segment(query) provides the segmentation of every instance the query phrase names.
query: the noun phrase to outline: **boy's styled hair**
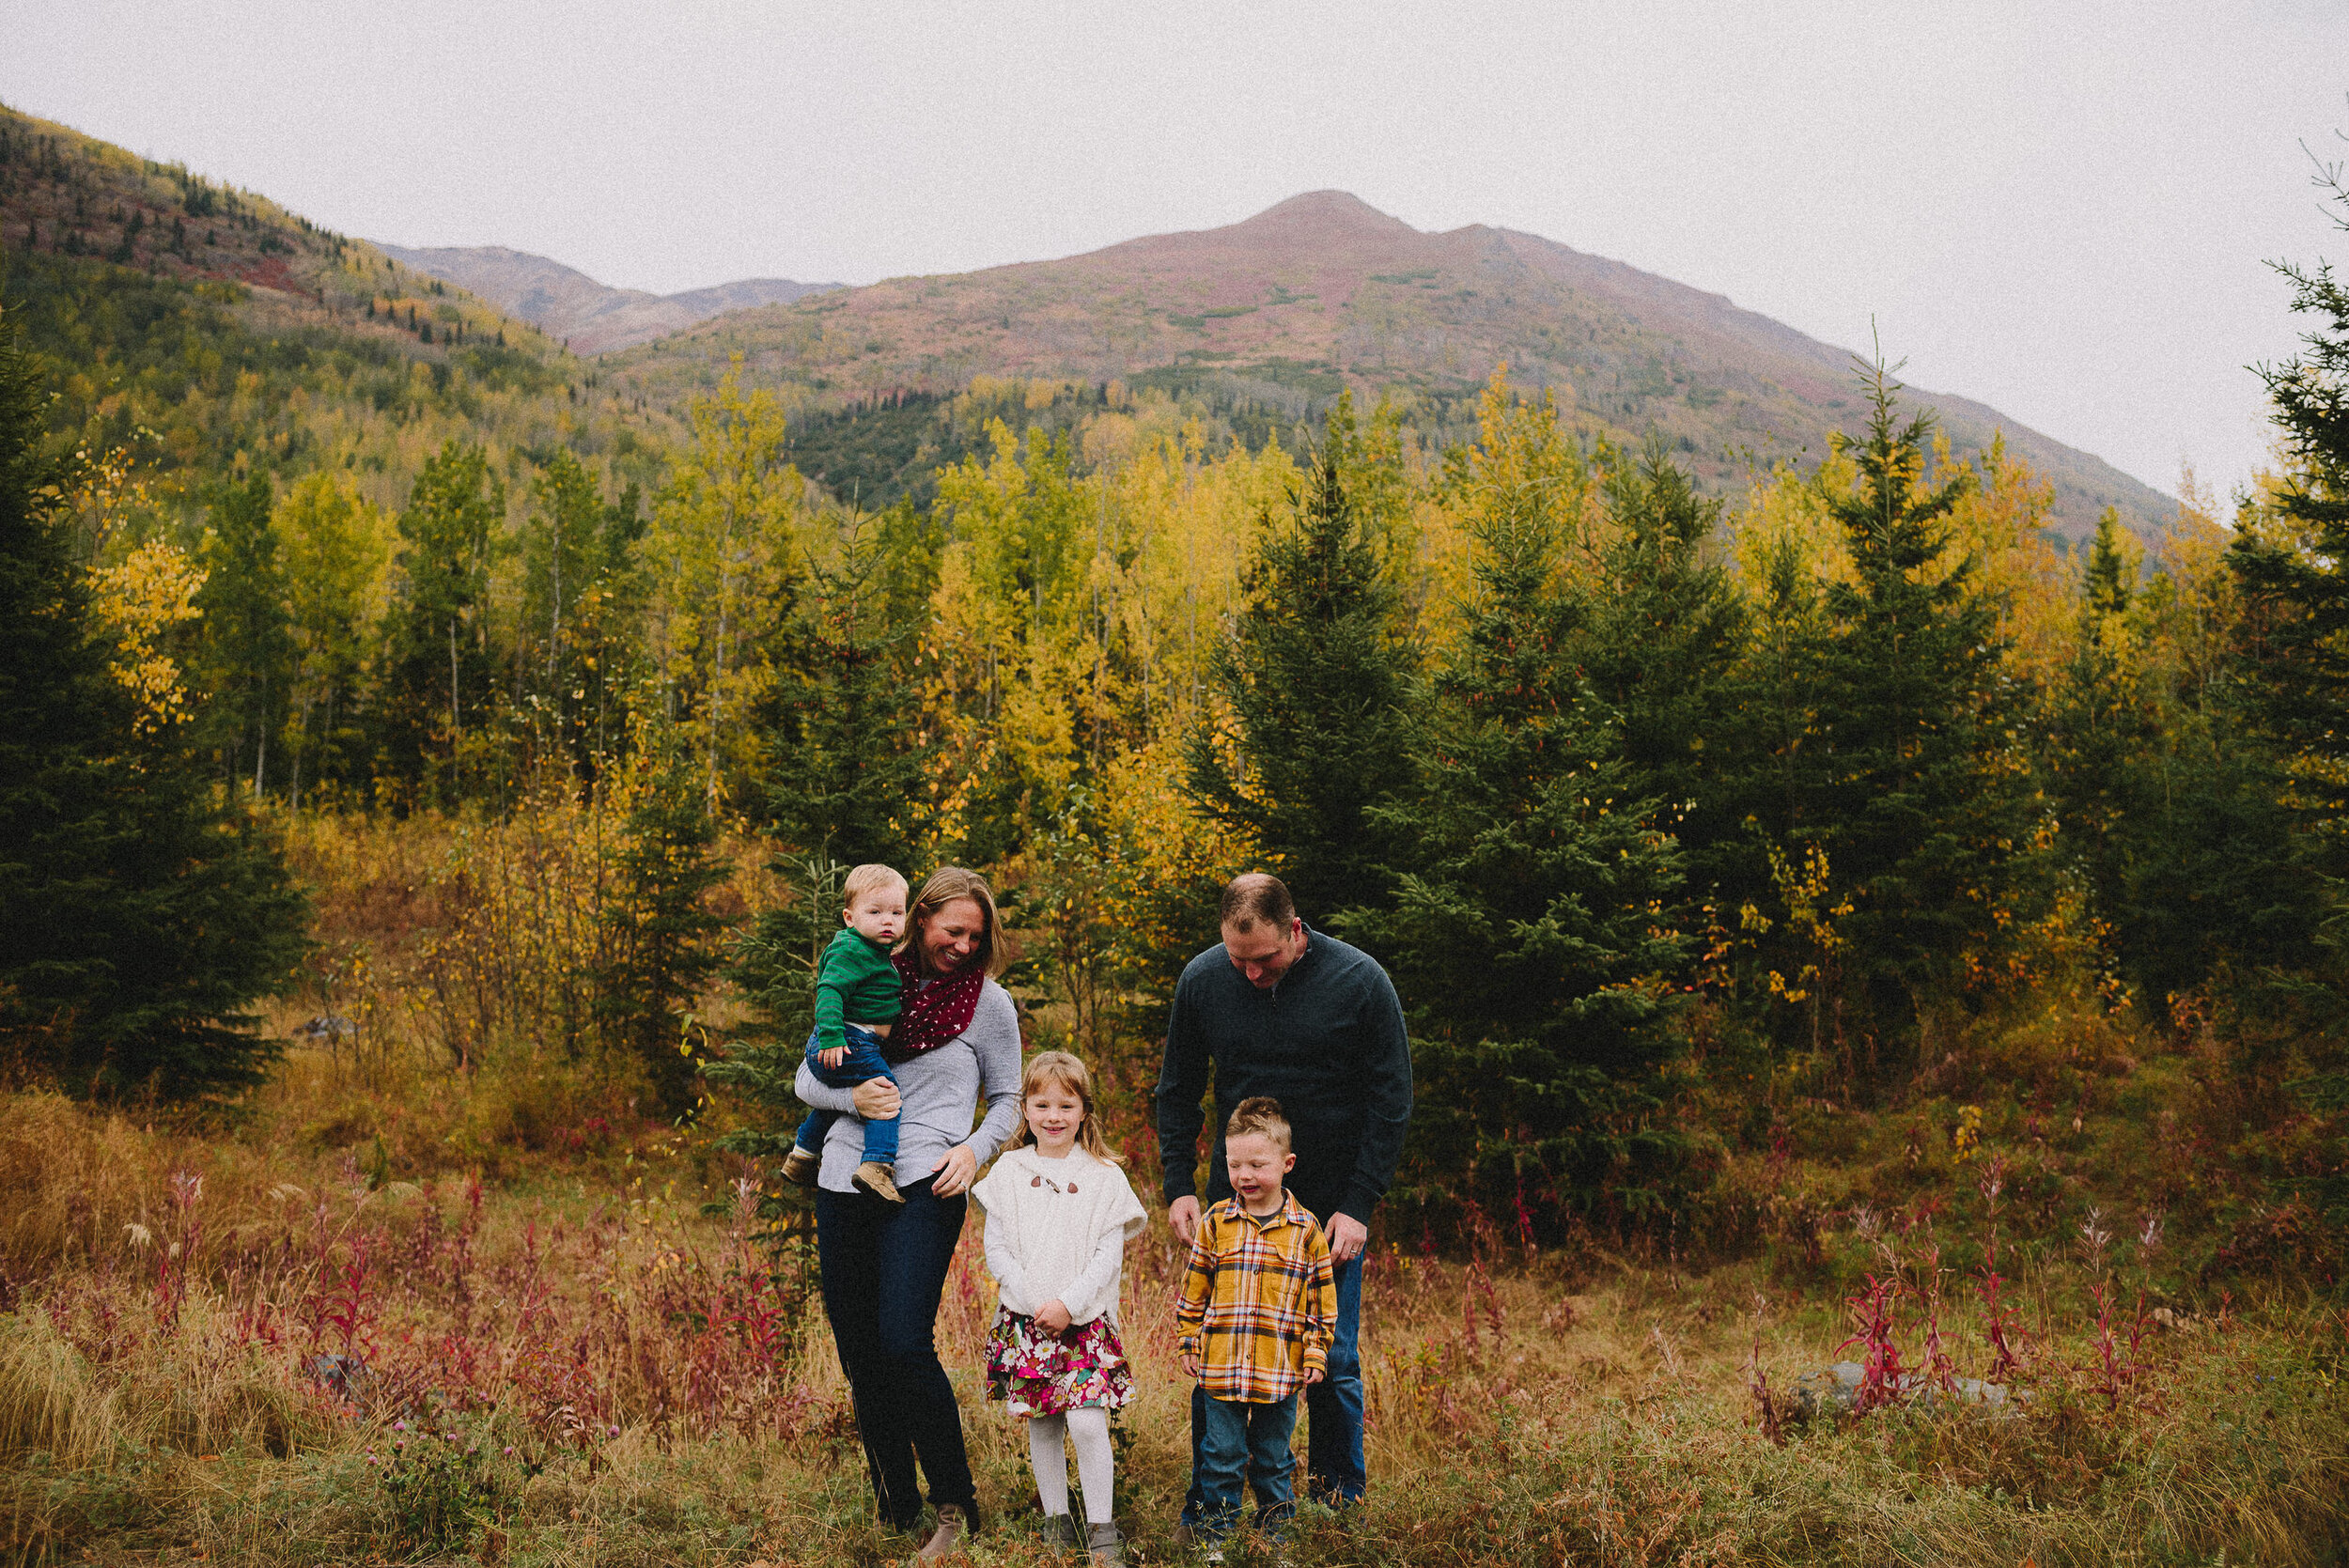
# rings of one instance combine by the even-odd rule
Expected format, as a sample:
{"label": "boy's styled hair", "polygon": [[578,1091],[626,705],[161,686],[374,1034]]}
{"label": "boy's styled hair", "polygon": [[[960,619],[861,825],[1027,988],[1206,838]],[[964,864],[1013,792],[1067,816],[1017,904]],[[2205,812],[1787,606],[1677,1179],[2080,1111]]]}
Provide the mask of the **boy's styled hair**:
{"label": "boy's styled hair", "polygon": [[876,863],[866,863],[856,866],[848,873],[842,887],[843,908],[852,908],[863,894],[894,887],[902,893],[908,891],[908,880],[891,866]]}
{"label": "boy's styled hair", "polygon": [[1076,1055],[1061,1050],[1045,1050],[1032,1057],[1024,1067],[1019,1094],[1022,1108],[1021,1117],[1008,1146],[1017,1148],[1034,1141],[1024,1113],[1025,1100],[1048,1085],[1061,1087],[1076,1094],[1084,1111],[1075,1142],[1087,1154],[1107,1163],[1125,1165],[1125,1157],[1111,1151],[1101,1131],[1088,1069]]}
{"label": "boy's styled hair", "polygon": [[1263,1137],[1285,1153],[1292,1150],[1292,1133],[1290,1125],[1277,1100],[1267,1096],[1255,1096],[1244,1100],[1237,1107],[1228,1121],[1225,1131],[1226,1139],[1251,1135]]}

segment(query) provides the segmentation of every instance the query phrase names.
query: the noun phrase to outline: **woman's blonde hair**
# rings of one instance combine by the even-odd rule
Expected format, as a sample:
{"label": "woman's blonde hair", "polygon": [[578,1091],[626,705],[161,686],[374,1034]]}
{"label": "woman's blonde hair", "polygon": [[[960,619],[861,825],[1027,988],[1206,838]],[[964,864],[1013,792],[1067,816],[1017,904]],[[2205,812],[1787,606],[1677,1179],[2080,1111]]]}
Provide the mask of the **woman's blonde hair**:
{"label": "woman's blonde hair", "polygon": [[982,911],[984,929],[973,957],[988,976],[999,976],[1018,956],[1017,948],[1002,929],[997,908],[986,878],[977,872],[952,866],[934,871],[926,880],[910,909],[908,924],[918,966],[924,974],[934,973],[921,936],[926,921],[946,905],[965,897],[976,903]]}
{"label": "woman's blonde hair", "polygon": [[1019,1092],[1022,1115],[1010,1141],[1013,1148],[1033,1142],[1033,1134],[1025,1118],[1025,1101],[1048,1083],[1058,1085],[1076,1094],[1082,1106],[1083,1115],[1075,1142],[1089,1155],[1107,1163],[1124,1165],[1125,1157],[1111,1151],[1102,1134],[1088,1069],[1077,1056],[1062,1050],[1046,1050],[1032,1057],[1024,1067]]}

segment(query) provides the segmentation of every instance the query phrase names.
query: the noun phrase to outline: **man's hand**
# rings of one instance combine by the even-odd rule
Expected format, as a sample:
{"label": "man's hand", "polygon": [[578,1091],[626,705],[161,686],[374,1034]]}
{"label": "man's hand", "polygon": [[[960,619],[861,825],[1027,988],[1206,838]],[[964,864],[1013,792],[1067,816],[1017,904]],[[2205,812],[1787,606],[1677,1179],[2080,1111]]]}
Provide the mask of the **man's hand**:
{"label": "man's hand", "polygon": [[1303,1382],[1308,1386],[1316,1385],[1324,1381],[1326,1369],[1319,1367],[1315,1367],[1307,1370]]}
{"label": "man's hand", "polygon": [[825,1048],[818,1052],[818,1061],[826,1070],[836,1070],[845,1059],[848,1048],[845,1046]]}
{"label": "man's hand", "polygon": [[885,1078],[875,1078],[859,1085],[850,1093],[856,1114],[867,1121],[885,1120],[898,1115],[901,1108],[899,1092],[894,1081]]}
{"label": "man's hand", "polygon": [[934,1166],[933,1196],[951,1197],[967,1190],[975,1179],[978,1163],[974,1152],[966,1144],[957,1144]]}
{"label": "man's hand", "polygon": [[1057,1335],[1063,1332],[1069,1327],[1071,1320],[1069,1312],[1062,1300],[1056,1297],[1049,1301],[1039,1308],[1034,1315],[1035,1324],[1046,1332]]}
{"label": "man's hand", "polygon": [[1168,1205],[1168,1221],[1176,1238],[1188,1246],[1195,1240],[1201,1219],[1200,1203],[1195,1196],[1186,1195],[1175,1199]]}
{"label": "man's hand", "polygon": [[1367,1226],[1341,1211],[1332,1215],[1328,1230],[1330,1255],[1334,1263],[1345,1263],[1361,1255],[1366,1248],[1368,1234]]}

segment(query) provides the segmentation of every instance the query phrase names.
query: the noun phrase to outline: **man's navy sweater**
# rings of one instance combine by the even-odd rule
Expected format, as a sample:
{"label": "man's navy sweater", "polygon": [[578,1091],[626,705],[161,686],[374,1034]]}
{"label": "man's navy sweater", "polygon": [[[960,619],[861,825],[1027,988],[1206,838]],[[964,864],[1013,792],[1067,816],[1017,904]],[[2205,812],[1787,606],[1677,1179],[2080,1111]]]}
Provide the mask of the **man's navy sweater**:
{"label": "man's navy sweater", "polygon": [[1297,1165],[1286,1183],[1302,1205],[1326,1223],[1336,1211],[1366,1223],[1397,1166],[1411,1106],[1411,1064],[1402,1012],[1390,978],[1368,954],[1308,928],[1306,951],[1273,987],[1259,990],[1236,968],[1220,943],[1188,964],[1174,995],[1156,1102],[1166,1199],[1193,1195],[1202,1101],[1212,1075],[1216,1107],[1206,1202],[1230,1196],[1221,1129],[1240,1100],[1265,1094],[1279,1100],[1291,1125]]}

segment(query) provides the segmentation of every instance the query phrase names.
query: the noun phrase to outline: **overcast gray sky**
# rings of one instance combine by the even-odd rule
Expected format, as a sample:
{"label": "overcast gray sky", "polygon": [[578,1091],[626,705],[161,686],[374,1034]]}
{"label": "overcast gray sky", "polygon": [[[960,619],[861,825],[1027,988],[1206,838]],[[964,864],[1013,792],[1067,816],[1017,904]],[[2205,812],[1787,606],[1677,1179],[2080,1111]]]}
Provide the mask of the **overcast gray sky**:
{"label": "overcast gray sky", "polygon": [[1066,255],[1145,233],[1223,225],[1304,189],[1341,187],[1425,230],[1485,222],[1531,231],[1716,291],[1833,344],[1864,345],[1872,317],[1916,384],[1971,396],[2168,490],[2186,458],[2223,489],[2246,477],[2267,445],[2254,361],[2289,353],[2297,329],[2266,257],[2349,256],[2320,205],[2300,143],[2349,156],[2349,2],[2337,0],[1866,4],[1676,3],[1008,4],[404,0],[397,5],[292,0],[0,0],[0,96],[12,105],[261,192],[339,231],[411,245],[502,243],[558,258],[609,283],[666,292],[754,274],[854,282]]}

